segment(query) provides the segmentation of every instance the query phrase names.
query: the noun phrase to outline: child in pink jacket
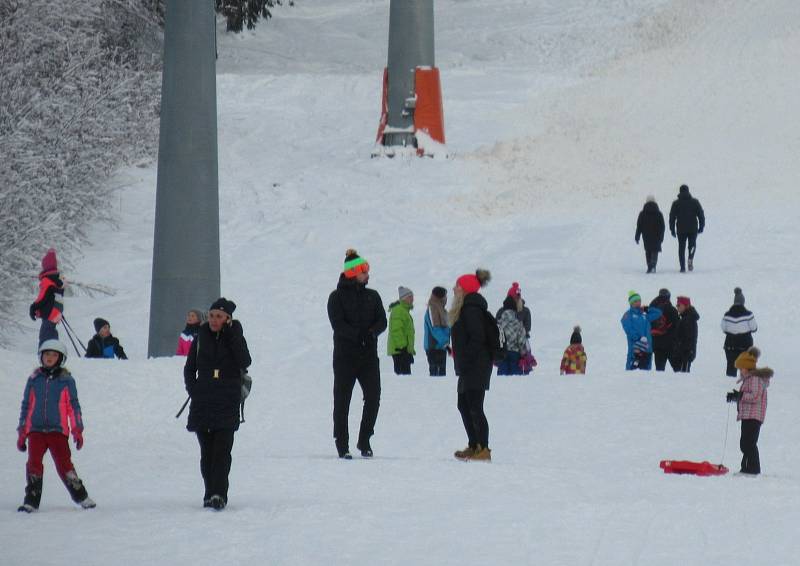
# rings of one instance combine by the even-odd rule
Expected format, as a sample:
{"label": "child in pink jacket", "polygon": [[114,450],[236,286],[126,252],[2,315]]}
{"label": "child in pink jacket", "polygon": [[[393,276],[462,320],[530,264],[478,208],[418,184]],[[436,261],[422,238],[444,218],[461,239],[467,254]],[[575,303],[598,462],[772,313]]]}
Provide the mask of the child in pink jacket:
{"label": "child in pink jacket", "polygon": [[764,422],[767,405],[767,389],[774,374],[773,370],[767,367],[761,368],[755,367],[761,352],[755,347],[751,347],[739,355],[735,361],[735,367],[739,369],[740,375],[737,383],[742,383],[740,389],[731,391],[727,397],[728,402],[737,402],[738,410],[737,420],[741,421],[741,429],[740,448],[743,454],[740,473],[750,475],[757,475],[761,472],[759,453],[757,445],[761,426]]}

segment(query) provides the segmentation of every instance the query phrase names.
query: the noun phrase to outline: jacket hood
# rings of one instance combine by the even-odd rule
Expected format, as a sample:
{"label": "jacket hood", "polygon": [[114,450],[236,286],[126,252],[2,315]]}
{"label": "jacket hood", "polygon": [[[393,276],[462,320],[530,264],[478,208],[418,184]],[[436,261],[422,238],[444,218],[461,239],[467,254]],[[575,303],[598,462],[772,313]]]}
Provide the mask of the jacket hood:
{"label": "jacket hood", "polygon": [[685,310],[681,316],[690,320],[698,321],[700,317],[699,313],[696,310],[693,306],[691,306]]}
{"label": "jacket hood", "polygon": [[471,293],[465,296],[463,306],[475,306],[480,308],[484,310],[488,310],[488,304],[485,298],[481,294],[476,292],[477,293]]}
{"label": "jacket hood", "polygon": [[398,300],[393,302],[389,305],[387,310],[389,311],[393,310],[396,306],[404,307],[408,310],[410,311],[412,309],[412,305],[409,304],[401,300]]}
{"label": "jacket hood", "polygon": [[774,374],[774,372],[771,368],[767,367],[757,368],[750,370],[748,377],[739,377],[736,383],[743,383],[751,377],[754,377],[760,379],[765,387],[769,387],[770,381]]}
{"label": "jacket hood", "polygon": [[349,279],[342,273],[339,277],[337,285],[337,289],[362,289],[366,287],[366,284],[360,283],[354,278]]}
{"label": "jacket hood", "polygon": [[647,214],[660,214],[660,210],[658,204],[654,201],[649,201],[644,204],[642,211]]}

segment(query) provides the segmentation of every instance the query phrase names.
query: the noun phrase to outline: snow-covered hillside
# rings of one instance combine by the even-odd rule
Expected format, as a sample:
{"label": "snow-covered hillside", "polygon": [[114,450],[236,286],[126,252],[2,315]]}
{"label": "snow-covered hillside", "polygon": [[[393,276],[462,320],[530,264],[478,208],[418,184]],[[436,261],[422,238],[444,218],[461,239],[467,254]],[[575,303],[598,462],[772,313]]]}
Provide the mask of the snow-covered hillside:
{"label": "snow-covered hillside", "polygon": [[[795,417],[800,387],[793,378],[798,243],[798,198],[800,4],[791,0],[491,0],[436,1],[437,63],[442,73],[449,159],[369,158],[379,118],[381,76],[386,54],[388,1],[334,0],[282,9],[267,25],[232,38],[221,33],[218,85],[223,294],[235,301],[253,356],[254,389],[234,448],[229,507],[222,514],[202,510],[197,442],[173,416],[184,400],[180,359],[145,360],[156,170],[154,164],[118,172],[117,228],[94,226],[93,245],[68,279],[97,282],[117,289],[114,297],[68,298],[65,315],[86,341],[95,315],[108,319],[132,360],[123,363],[70,358],[84,408],[86,446],[73,459],[98,507],[92,511],[74,509],[48,460],[41,512],[25,517],[14,512],[24,493],[24,458],[13,446],[23,381],[35,363],[33,323],[1,354],[0,403],[5,442],[0,443],[0,563],[4,565],[213,564],[541,564],[550,565],[795,564],[800,548],[793,529],[800,518],[800,436]],[[420,354],[411,377],[393,376],[390,359],[382,355],[382,401],[371,461],[337,459],[331,435],[331,332],[324,308],[348,247],[356,247],[372,266],[371,284],[389,305],[401,284],[416,291],[420,352],[422,308],[432,285],[452,286],[457,276],[484,265],[495,275],[485,294],[495,309],[512,281],[519,281],[534,317],[533,343],[539,366],[529,378],[493,378],[486,404],[494,462],[464,465],[451,457],[466,442],[455,402],[455,378],[432,379]],[[672,477],[657,468],[660,458],[708,459],[738,470],[738,424],[724,397],[735,381],[725,376],[720,321],[739,285],[758,320],[762,361],[776,370],[760,444],[764,473],[759,479]],[[651,300],[662,286],[691,297],[701,316],[698,355],[691,374],[624,373],[625,341],[619,324],[630,288]],[[675,241],[668,236],[657,275],[644,275],[644,251],[633,243],[636,216],[649,193],[666,209],[685,182],[706,208],[707,226],[699,241],[694,273],[678,274]],[[588,376],[558,376],[558,364],[574,324],[580,322],[590,362]],[[361,414],[358,392],[351,408],[351,427]]]}

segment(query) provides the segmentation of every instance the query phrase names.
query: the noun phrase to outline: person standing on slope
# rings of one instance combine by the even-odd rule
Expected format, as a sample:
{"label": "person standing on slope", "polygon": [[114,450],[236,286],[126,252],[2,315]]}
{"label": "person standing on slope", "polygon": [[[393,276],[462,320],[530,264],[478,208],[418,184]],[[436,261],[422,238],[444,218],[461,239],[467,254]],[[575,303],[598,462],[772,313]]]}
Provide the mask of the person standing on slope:
{"label": "person standing on slope", "polygon": [[745,308],[745,298],[740,287],[735,287],[733,305],[724,315],[720,325],[725,335],[724,349],[727,361],[726,376],[736,377],[737,371],[734,363],[738,356],[753,345],[753,339],[752,334],[757,331],[758,326],[753,313]]}
{"label": "person standing on slope", "polygon": [[41,261],[42,270],[39,274],[39,292],[34,302],[30,305],[29,314],[32,320],[41,319],[39,335],[39,345],[48,340],[60,338],[56,327],[61,320],[64,307],[63,299],[64,293],[64,284],[60,277],[55,250],[51,247]]}
{"label": "person standing on slope", "polygon": [[727,402],[737,402],[737,418],[741,423],[740,448],[743,454],[740,473],[747,475],[757,475],[761,473],[760,457],[757,445],[761,427],[765,419],[768,398],[767,391],[774,373],[772,369],[767,367],[761,368],[755,367],[761,352],[755,347],[751,347],[746,351],[740,354],[735,361],[735,366],[740,372],[740,377],[737,383],[741,383],[740,389],[729,392],[726,397]]}
{"label": "person standing on slope", "polygon": [[186,325],[178,340],[178,344],[176,350],[176,355],[183,356],[187,356],[190,350],[193,341],[199,332],[200,327],[204,320],[204,315],[202,311],[198,309],[192,309],[188,311],[186,319]]}
{"label": "person standing on slope", "polygon": [[447,352],[450,347],[450,330],[446,308],[447,292],[445,288],[437,286],[432,289],[424,319],[424,341],[430,376],[446,376],[446,369]]}
{"label": "person standing on slope", "polygon": [[700,317],[696,310],[692,305],[689,297],[683,296],[677,297],[677,310],[680,316],[678,327],[677,345],[676,352],[678,367],[676,371],[690,373],[691,363],[695,360],[698,335],[698,321]]}
{"label": "person standing on slope", "polygon": [[650,371],[652,346],[651,323],[662,315],[661,310],[656,307],[641,307],[641,295],[634,291],[630,291],[628,297],[630,307],[621,318],[621,324],[627,338],[628,349],[626,363],[626,370],[641,369]]}
{"label": "person standing on slope", "polygon": [[399,286],[398,291],[399,300],[389,305],[390,313],[388,327],[389,331],[387,347],[388,356],[392,356],[395,375],[410,375],[415,353],[415,332],[414,323],[410,313],[413,306],[414,297],[413,293],[408,287]]}
{"label": "person standing on slope", "polygon": [[454,453],[455,457],[461,460],[491,461],[491,451],[488,446],[489,427],[484,408],[485,393],[489,388],[493,365],[492,353],[489,346],[488,323],[493,318],[488,311],[488,303],[478,291],[491,280],[490,271],[479,269],[473,274],[465,274],[458,278],[454,288],[454,296],[450,311],[450,318],[453,354],[456,374],[458,378],[457,388],[458,400],[457,404],[468,439],[467,447]]}
{"label": "person standing on slope", "polygon": [[644,242],[644,246],[647,269],[647,273],[655,273],[659,253],[662,250],[661,245],[663,241],[665,230],[665,224],[663,215],[658,206],[653,196],[648,196],[646,202],[638,216],[635,237],[635,241],[638,246],[641,237]]}
{"label": "person standing on slope", "polygon": [[368,288],[370,266],[353,248],[346,252],[344,266],[336,288],[329,296],[327,307],[329,320],[333,330],[333,365],[334,379],[333,434],[339,458],[352,459],[349,448],[348,416],[352,394],[356,380],[361,385],[364,402],[357,446],[362,456],[368,459],[374,455],[370,442],[379,411],[381,389],[379,361],[377,351],[377,337],[387,329],[387,320],[381,298],[377,291]]}
{"label": "person standing on slope", "polygon": [[187,427],[190,432],[195,432],[199,442],[201,454],[200,466],[205,488],[203,505],[219,511],[225,508],[228,502],[229,475],[232,462],[231,453],[234,441],[234,433],[239,429],[242,392],[242,376],[252,361],[240,321],[232,319],[236,306],[234,302],[221,297],[210,306],[207,322],[201,325],[197,336],[193,341],[184,368],[184,379],[186,390],[191,399]]}
{"label": "person standing on slope", "polygon": [[678,312],[671,302],[671,295],[668,289],[664,288],[659,290],[659,295],[650,302],[650,308],[655,307],[661,310],[662,315],[651,323],[652,346],[656,371],[664,371],[668,360],[674,371],[678,371],[678,365],[676,359],[676,351],[679,316]]}
{"label": "person standing on slope", "polygon": [[685,273],[685,253],[687,242],[689,251],[688,266],[689,271],[693,271],[693,259],[695,254],[697,235],[703,232],[705,225],[705,218],[703,209],[699,201],[691,195],[687,185],[681,185],[678,197],[671,206],[669,217],[669,224],[671,235],[678,238],[680,271]]}
{"label": "person standing on slope", "polygon": [[570,338],[570,344],[565,350],[563,354],[560,366],[560,375],[586,374],[587,356],[585,350],[582,344],[581,327],[576,325]]}

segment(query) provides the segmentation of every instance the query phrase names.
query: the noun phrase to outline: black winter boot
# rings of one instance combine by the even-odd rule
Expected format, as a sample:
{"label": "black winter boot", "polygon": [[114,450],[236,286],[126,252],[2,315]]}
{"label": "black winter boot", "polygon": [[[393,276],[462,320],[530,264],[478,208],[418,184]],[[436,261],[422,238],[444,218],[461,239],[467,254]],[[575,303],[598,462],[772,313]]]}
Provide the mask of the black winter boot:
{"label": "black winter boot", "polygon": [[38,509],[41,499],[43,484],[43,479],[41,476],[29,475],[27,477],[27,484],[25,490],[25,496],[23,504],[18,509],[18,511],[30,513]]}
{"label": "black winter boot", "polygon": [[96,506],[95,502],[89,497],[85,487],[73,469],[65,474],[64,483],[68,490],[73,501],[79,504],[85,509],[97,507]]}

